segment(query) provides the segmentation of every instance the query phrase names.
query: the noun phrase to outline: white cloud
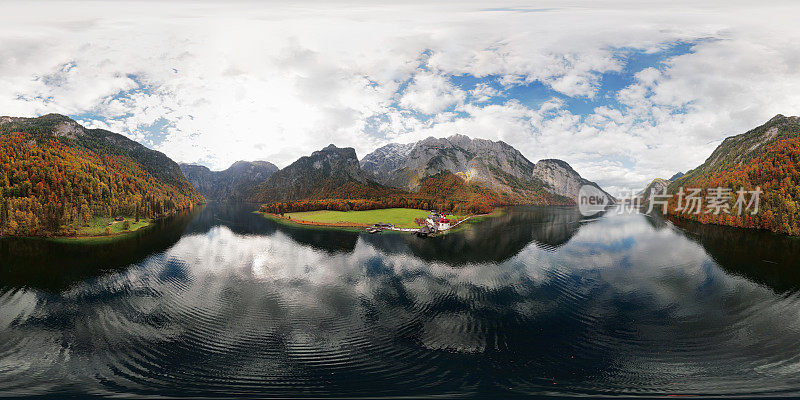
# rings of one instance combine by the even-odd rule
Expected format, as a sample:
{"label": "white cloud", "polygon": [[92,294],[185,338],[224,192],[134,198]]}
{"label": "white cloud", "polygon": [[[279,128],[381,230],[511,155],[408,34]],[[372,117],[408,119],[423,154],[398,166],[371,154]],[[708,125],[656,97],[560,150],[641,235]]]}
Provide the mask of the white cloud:
{"label": "white cloud", "polygon": [[488,101],[497,96],[501,95],[501,92],[497,90],[490,85],[486,83],[482,82],[477,84],[475,88],[469,91],[470,96],[472,96],[475,102],[479,103],[483,103]]}
{"label": "white cloud", "polygon": [[434,114],[442,112],[448,108],[464,101],[466,96],[463,90],[458,89],[449,81],[447,77],[438,74],[421,71],[415,74],[412,81],[404,91],[399,101],[400,106],[426,114]]}
{"label": "white cloud", "polygon": [[[793,18],[799,7],[790,1],[759,4],[729,2],[664,4],[653,13],[654,3],[621,7],[615,2],[542,3],[543,12],[483,11],[497,4],[468,3],[457,5],[360,5],[264,3],[46,3],[8,2],[0,19],[0,114],[37,115],[52,112],[79,115],[88,125],[116,130],[164,152],[178,161],[201,162],[222,169],[237,159],[268,159],[282,166],[329,143],[354,147],[361,156],[389,140],[409,141],[430,135],[447,136],[456,132],[509,142],[532,160],[550,156],[567,160],[584,176],[614,188],[642,186],[652,178],[691,168],[702,162],[722,138],[752,128],[777,113],[796,114],[800,106],[800,54],[796,50],[800,35]],[[562,98],[528,106],[508,95],[507,89],[536,81],[562,96],[597,100],[603,72],[628,73],[618,49],[638,49],[652,54],[677,41],[694,42],[693,52],[672,58],[664,66],[636,72],[633,84],[613,95],[623,106],[608,104],[584,115],[574,115]],[[462,76],[493,79],[506,90],[496,90],[482,82],[464,91],[451,78]],[[150,137],[148,128],[163,121],[166,136]],[[411,111],[433,115],[428,120]]]}

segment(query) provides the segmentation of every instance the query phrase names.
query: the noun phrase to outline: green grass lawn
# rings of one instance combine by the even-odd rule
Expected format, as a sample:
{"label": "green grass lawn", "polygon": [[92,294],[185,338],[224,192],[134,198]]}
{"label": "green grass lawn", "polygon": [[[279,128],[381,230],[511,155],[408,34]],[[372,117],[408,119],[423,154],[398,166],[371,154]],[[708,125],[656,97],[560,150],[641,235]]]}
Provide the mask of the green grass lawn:
{"label": "green grass lawn", "polygon": [[[77,236],[99,236],[106,235],[106,227],[110,228],[110,234],[118,234],[124,232],[123,228],[124,222],[117,222],[108,227],[108,223],[113,221],[113,218],[107,217],[93,217],[88,226],[80,226],[76,228],[77,232]],[[130,224],[130,229],[126,232],[132,232],[150,225],[150,220],[142,219],[137,223],[133,218],[126,218]]]}
{"label": "green grass lawn", "polygon": [[290,213],[284,214],[292,219],[312,222],[331,223],[340,223],[373,224],[380,222],[393,224],[398,227],[407,228],[416,228],[415,218],[426,218],[430,213],[424,210],[401,208],[393,208],[389,209],[383,209],[359,211],[347,211],[349,212],[323,210],[318,211]]}

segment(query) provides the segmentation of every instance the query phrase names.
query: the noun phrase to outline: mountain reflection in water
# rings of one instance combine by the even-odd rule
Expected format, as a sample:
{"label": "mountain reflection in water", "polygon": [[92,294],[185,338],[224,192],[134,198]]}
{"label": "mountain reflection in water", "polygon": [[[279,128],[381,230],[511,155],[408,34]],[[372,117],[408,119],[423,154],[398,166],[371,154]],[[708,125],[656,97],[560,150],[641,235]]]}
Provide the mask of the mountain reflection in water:
{"label": "mountain reflection in water", "polygon": [[800,390],[800,308],[798,302],[798,240],[779,236],[613,213],[585,220],[572,208],[519,207],[458,232],[426,239],[404,234],[377,235],[282,225],[252,213],[253,206],[212,204],[133,238],[104,245],[67,245],[38,240],[0,240],[0,396],[63,394],[78,396],[409,396],[620,395],[797,395]]}

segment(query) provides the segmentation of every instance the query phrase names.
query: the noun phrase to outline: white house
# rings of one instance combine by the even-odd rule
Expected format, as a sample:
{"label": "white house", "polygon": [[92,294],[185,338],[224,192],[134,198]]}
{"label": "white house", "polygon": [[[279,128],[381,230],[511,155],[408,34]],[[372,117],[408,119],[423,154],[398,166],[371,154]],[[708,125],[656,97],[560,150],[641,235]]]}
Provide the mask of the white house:
{"label": "white house", "polygon": [[438,231],[450,229],[451,226],[450,221],[445,215],[437,212],[432,212],[426,219],[426,225]]}
{"label": "white house", "polygon": [[431,227],[436,227],[436,224],[439,218],[438,219],[438,215],[434,214],[430,215],[426,218],[426,225],[427,225]]}

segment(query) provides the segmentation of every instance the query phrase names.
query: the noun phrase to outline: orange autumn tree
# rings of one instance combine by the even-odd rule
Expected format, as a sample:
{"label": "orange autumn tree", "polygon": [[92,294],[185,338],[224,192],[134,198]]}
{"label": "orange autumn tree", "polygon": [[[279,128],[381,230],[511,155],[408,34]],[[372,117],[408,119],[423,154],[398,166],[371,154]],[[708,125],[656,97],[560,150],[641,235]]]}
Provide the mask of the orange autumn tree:
{"label": "orange autumn tree", "polygon": [[71,140],[50,136],[33,135],[28,133],[11,132],[0,136],[0,234],[6,235],[41,236],[74,234],[76,225],[86,224],[93,216],[108,216],[123,215],[152,218],[189,208],[195,203],[202,201],[201,197],[173,185],[160,182],[131,158],[122,154],[101,154],[76,145]]}
{"label": "orange autumn tree", "polygon": [[444,172],[427,178],[421,182],[421,186],[419,192],[405,192],[397,189],[379,186],[371,186],[354,183],[350,183],[325,192],[315,192],[308,196],[313,198],[263,204],[260,209],[263,212],[278,214],[289,212],[297,212],[321,210],[354,211],[389,208],[412,208],[428,210],[433,209],[461,214],[479,214],[491,212],[494,207],[510,203],[489,189],[473,184],[467,184],[464,180],[449,172]]}
{"label": "orange autumn tree", "polygon": [[[680,186],[702,188],[704,195],[709,188],[720,187],[730,189],[734,196],[728,201],[730,213],[721,212],[717,215],[706,212],[705,205],[701,214],[689,213],[676,210],[678,206],[676,198],[671,199],[668,211],[670,215],[693,220],[703,223],[712,223],[740,227],[766,229],[792,235],[800,235],[800,149],[800,137],[789,137],[777,140],[769,145],[757,156],[743,163],[737,163],[727,168],[677,181]],[[748,210],[739,215],[738,209],[734,207],[737,197],[736,192],[742,188],[748,191],[754,190],[759,186],[763,192],[760,196],[759,211],[754,215]]]}

